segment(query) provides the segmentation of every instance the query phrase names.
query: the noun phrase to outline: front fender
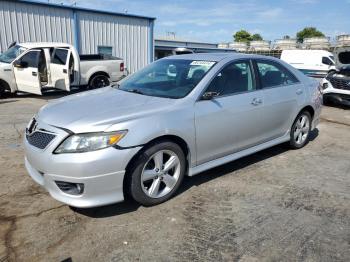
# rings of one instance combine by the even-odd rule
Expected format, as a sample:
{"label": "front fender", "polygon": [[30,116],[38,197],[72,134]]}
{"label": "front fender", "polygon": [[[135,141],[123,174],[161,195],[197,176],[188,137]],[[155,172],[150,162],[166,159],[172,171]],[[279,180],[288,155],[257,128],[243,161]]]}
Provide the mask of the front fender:
{"label": "front fender", "polygon": [[122,147],[132,147],[146,144],[155,139],[163,136],[170,135],[176,136],[184,140],[186,143],[190,152],[191,158],[191,167],[195,162],[196,158],[195,141],[194,111],[188,108],[186,109],[177,110],[170,112],[169,111],[153,115],[145,116],[141,118],[130,120],[126,122],[119,123],[111,126],[105,131],[128,130],[127,135],[117,144]]}

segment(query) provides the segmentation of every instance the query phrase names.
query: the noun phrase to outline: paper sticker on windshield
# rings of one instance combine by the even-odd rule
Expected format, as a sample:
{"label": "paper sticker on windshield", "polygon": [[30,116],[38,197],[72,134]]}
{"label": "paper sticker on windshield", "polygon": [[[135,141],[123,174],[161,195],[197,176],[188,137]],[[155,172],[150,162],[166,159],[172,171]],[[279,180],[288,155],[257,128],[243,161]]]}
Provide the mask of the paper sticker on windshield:
{"label": "paper sticker on windshield", "polygon": [[215,62],[209,61],[192,61],[190,65],[193,65],[204,66],[211,67],[214,63],[215,65]]}

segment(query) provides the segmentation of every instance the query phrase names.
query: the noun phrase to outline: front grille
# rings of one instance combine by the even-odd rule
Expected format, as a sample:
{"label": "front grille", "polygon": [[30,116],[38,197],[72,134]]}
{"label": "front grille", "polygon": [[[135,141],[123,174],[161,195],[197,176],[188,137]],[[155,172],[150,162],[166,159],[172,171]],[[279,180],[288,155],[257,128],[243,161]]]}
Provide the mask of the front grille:
{"label": "front grille", "polygon": [[37,131],[30,135],[27,134],[26,136],[27,140],[31,145],[36,147],[40,149],[45,149],[50,142],[56,137],[54,134],[51,134],[39,131]]}
{"label": "front grille", "polygon": [[331,78],[330,77],[330,81],[333,87],[337,89],[350,90],[350,79]]}

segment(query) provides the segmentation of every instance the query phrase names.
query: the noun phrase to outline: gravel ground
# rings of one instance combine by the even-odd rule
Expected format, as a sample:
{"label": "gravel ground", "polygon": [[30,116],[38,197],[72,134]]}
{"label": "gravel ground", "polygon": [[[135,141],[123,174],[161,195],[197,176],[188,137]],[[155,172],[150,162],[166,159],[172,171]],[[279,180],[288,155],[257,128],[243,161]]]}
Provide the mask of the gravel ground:
{"label": "gravel ground", "polygon": [[22,140],[25,126],[34,113],[51,98],[57,97],[61,93],[53,93],[44,97],[21,95],[0,101],[0,261],[201,261],[350,261],[350,109],[331,107],[324,107],[320,124],[312,136],[312,140],[304,149],[292,151],[280,145],[190,178],[186,178],[179,194],[169,201],[158,206],[147,208],[128,202],[92,209],[73,209],[54,200],[28,176],[24,168]]}

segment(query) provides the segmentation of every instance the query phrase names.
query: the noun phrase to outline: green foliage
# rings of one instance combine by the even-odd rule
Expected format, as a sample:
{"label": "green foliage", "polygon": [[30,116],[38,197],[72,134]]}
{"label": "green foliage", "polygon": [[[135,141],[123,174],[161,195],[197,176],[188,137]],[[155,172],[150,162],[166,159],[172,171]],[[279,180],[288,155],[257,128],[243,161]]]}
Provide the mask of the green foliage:
{"label": "green foliage", "polygon": [[251,41],[258,41],[263,40],[262,36],[259,34],[253,34],[251,37]]}
{"label": "green foliage", "polygon": [[322,32],[318,30],[314,27],[305,27],[304,29],[298,32],[296,36],[297,36],[298,42],[302,43],[303,42],[305,38],[316,37],[323,37],[325,36]]}
{"label": "green foliage", "polygon": [[236,42],[244,42],[249,43],[247,42],[254,41],[263,40],[262,36],[259,34],[251,34],[247,31],[242,29],[243,30],[238,31],[233,35],[235,43]]}
{"label": "green foliage", "polygon": [[233,35],[235,42],[250,42],[251,40],[251,34],[245,30],[241,30],[237,32]]}

